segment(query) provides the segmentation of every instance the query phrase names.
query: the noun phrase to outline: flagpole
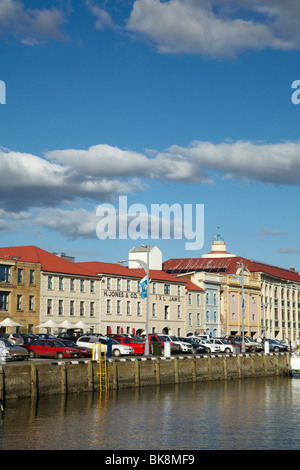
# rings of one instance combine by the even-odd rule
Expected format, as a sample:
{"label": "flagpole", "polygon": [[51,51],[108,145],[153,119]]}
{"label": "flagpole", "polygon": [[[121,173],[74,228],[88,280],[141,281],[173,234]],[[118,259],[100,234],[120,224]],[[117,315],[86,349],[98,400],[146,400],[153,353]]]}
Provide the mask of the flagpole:
{"label": "flagpole", "polygon": [[149,326],[149,247],[148,245],[146,246],[147,250],[147,268],[146,272],[147,278],[147,289],[146,308],[146,319],[145,330],[146,334],[145,347],[145,355],[149,355],[150,354],[149,337],[149,330],[148,332]]}
{"label": "flagpole", "polygon": [[244,329],[245,331],[244,324],[244,265],[245,264],[241,263],[241,278],[242,296],[242,343],[241,352],[244,353],[245,353],[245,340]]}
{"label": "flagpole", "polygon": [[[144,355],[149,355],[150,353],[149,336],[148,328],[149,329],[148,325],[149,323],[149,246],[147,245],[140,245],[144,248],[146,248],[147,252],[147,262],[142,261],[144,260],[135,259],[131,259],[130,261],[134,261],[139,263],[145,271],[146,273],[146,282],[147,286],[146,291],[146,313],[145,332],[146,336],[145,341],[145,346]],[[129,260],[120,260],[117,262],[122,263]]]}

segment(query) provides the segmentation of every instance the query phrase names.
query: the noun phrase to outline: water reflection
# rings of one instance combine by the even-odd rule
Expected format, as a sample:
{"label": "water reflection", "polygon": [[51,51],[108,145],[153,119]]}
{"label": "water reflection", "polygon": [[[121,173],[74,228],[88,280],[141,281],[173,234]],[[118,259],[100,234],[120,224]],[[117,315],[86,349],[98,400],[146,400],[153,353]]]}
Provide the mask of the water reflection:
{"label": "water reflection", "polygon": [[219,449],[298,449],[300,445],[300,380],[283,377],[250,379],[155,387],[138,389],[129,389],[110,392],[101,398],[99,394],[85,393],[42,398],[6,401],[1,417],[0,428],[0,449],[87,449],[127,449],[176,450]]}

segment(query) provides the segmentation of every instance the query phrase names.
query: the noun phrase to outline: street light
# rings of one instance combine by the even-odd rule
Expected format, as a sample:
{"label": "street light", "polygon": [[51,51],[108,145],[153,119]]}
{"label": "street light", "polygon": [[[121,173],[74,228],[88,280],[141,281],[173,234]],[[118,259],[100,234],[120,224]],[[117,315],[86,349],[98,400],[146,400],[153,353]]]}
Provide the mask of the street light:
{"label": "street light", "polygon": [[242,300],[241,304],[242,308],[242,341],[241,352],[244,353],[245,353],[245,341],[244,314],[244,264],[239,262],[236,263],[241,266],[241,275],[234,275],[232,276],[236,277],[241,285],[242,293]]}
{"label": "street light", "polygon": [[[142,266],[146,273],[147,290],[146,303],[146,315],[145,334],[146,332],[145,349],[144,354],[149,356],[150,352],[149,341],[148,335],[149,313],[149,246],[147,245],[140,245],[144,248],[146,248],[147,252],[147,262],[144,261],[139,259],[130,259],[130,260],[138,263]],[[118,263],[123,263],[129,261],[129,260],[119,260]]]}

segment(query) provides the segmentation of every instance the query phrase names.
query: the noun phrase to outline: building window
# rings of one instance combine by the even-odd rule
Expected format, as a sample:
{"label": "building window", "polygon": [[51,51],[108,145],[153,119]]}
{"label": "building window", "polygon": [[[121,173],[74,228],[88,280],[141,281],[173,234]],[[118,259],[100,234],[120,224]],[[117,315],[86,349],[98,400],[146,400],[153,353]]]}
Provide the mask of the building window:
{"label": "building window", "polygon": [[59,277],[59,290],[63,290],[63,278],[61,277]]}
{"label": "building window", "polygon": [[109,299],[107,299],[106,313],[109,313],[107,314],[111,313],[111,300]]}
{"label": "building window", "polygon": [[131,302],[129,301],[127,301],[127,315],[130,315],[131,313]]}
{"label": "building window", "polygon": [[75,285],[74,280],[72,277],[70,280],[70,291],[74,291],[75,289]]}
{"label": "building window", "polygon": [[70,316],[74,316],[74,300],[71,300],[70,303]]}
{"label": "building window", "polygon": [[82,278],[80,281],[80,291],[83,292],[84,292],[84,281]]}
{"label": "building window", "polygon": [[121,314],[121,300],[117,300],[117,314]]}
{"label": "building window", "polygon": [[61,315],[59,316],[63,315],[63,300],[59,300],[59,302],[58,315]]}
{"label": "building window", "polygon": [[189,319],[189,326],[192,326],[192,313],[189,313],[188,317]]}
{"label": "building window", "polygon": [[218,294],[214,293],[214,305],[217,305],[217,295]]}
{"label": "building window", "polygon": [[154,302],[152,305],[152,316],[155,317],[156,317],[156,305]]}
{"label": "building window", "polygon": [[48,288],[50,291],[53,287],[52,280],[52,276],[48,276]]}
{"label": "building window", "polygon": [[156,294],[157,288],[157,284],[158,283],[154,282],[152,284],[152,293],[155,294]]}
{"label": "building window", "polygon": [[35,272],[34,270],[30,270],[30,283],[32,286],[35,282]]}
{"label": "building window", "polygon": [[7,292],[0,292],[0,311],[8,311],[9,307],[9,293]]}
{"label": "building window", "polygon": [[200,326],[201,324],[201,318],[200,313],[197,313],[197,326]]}
{"label": "building window", "polygon": [[121,279],[117,279],[117,290],[121,290]]}
{"label": "building window", "polygon": [[80,304],[80,316],[84,316],[84,301],[81,301]]}
{"label": "building window", "polygon": [[201,299],[200,294],[197,294],[197,305],[200,306],[201,304]]}
{"label": "building window", "polygon": [[126,284],[127,286],[127,291],[130,291],[130,280],[127,280]]}
{"label": "building window", "polygon": [[192,305],[192,295],[190,292],[188,295],[188,301],[189,305]]}
{"label": "building window", "polygon": [[217,322],[217,313],[215,309],[214,312],[214,322]]}
{"label": "building window", "polygon": [[209,304],[209,293],[206,293],[206,304]]}
{"label": "building window", "polygon": [[180,296],[181,294],[181,286],[177,286],[177,295]]}
{"label": "building window", "polygon": [[181,318],[181,305],[178,305],[177,310],[177,317],[180,318]]}
{"label": "building window", "polygon": [[22,310],[22,295],[17,295],[17,310]]}
{"label": "building window", "polygon": [[164,284],[164,294],[166,295],[170,295],[170,285],[168,284]]}
{"label": "building window", "polygon": [[107,289],[111,289],[111,278],[107,278]]}
{"label": "building window", "polygon": [[0,265],[0,282],[3,282],[10,283],[10,266],[2,265]]}
{"label": "building window", "polygon": [[29,311],[33,311],[34,309],[34,296],[30,295],[29,298]]}
{"label": "building window", "polygon": [[169,306],[165,305],[164,310],[164,320],[169,320]]}
{"label": "building window", "polygon": [[18,284],[22,284],[23,282],[23,269],[18,268]]}
{"label": "building window", "polygon": [[90,316],[93,317],[94,317],[95,311],[94,306],[94,302],[91,302],[90,305]]}
{"label": "building window", "polygon": [[93,293],[94,293],[95,289],[94,282],[96,281],[92,280],[90,282],[90,292]]}
{"label": "building window", "polygon": [[48,299],[47,302],[47,315],[52,315],[52,299]]}
{"label": "building window", "polygon": [[206,313],[206,321],[209,322],[209,310],[207,310]]}
{"label": "building window", "polygon": [[141,315],[141,302],[137,302],[137,315]]}

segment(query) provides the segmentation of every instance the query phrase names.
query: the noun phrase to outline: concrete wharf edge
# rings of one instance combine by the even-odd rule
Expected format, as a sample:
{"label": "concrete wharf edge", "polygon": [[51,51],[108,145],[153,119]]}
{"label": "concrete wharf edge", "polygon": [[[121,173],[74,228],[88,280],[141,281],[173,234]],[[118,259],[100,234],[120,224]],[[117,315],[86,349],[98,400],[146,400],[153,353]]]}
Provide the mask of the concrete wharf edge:
{"label": "concrete wharf edge", "polygon": [[[284,353],[229,354],[182,356],[174,356],[167,358],[158,356],[126,358],[107,358],[107,375],[108,391],[122,388],[156,386],[167,384],[191,383],[203,381],[207,381],[289,375],[290,354]],[[23,398],[101,390],[100,389],[99,364],[96,360],[77,360],[79,361],[45,362],[24,362],[0,364],[0,400]]]}

